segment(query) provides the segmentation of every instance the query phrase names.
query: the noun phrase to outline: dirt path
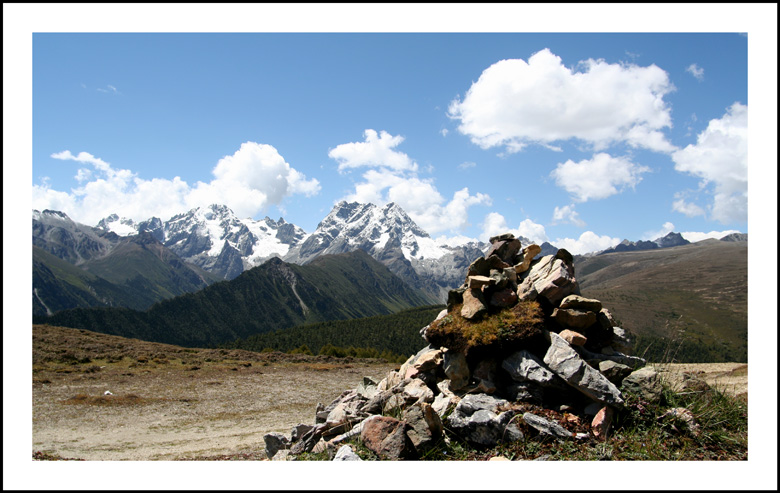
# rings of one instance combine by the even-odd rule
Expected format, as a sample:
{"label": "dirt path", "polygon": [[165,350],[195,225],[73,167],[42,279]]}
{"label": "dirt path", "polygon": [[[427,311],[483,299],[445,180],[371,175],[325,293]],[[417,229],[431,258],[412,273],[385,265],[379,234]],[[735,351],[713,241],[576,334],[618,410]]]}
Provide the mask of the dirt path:
{"label": "dirt path", "polygon": [[703,380],[711,386],[725,393],[736,396],[744,394],[746,395],[748,390],[748,375],[747,364],[741,363],[675,363],[677,364],[655,365],[658,369],[662,370],[661,375],[674,382],[676,378],[685,373],[695,376]]}
{"label": "dirt path", "polygon": [[[364,375],[381,378],[393,367],[387,364],[300,364],[261,366],[217,366],[195,370],[187,368],[168,368],[145,371],[111,368],[89,373],[38,372],[34,380],[33,397],[33,450],[67,458],[94,460],[162,460],[238,454],[261,454],[264,448],[263,435],[274,430],[288,435],[297,423],[313,424],[316,404],[321,401],[325,406],[343,391],[357,386]],[[109,390],[113,395],[103,396]]]}

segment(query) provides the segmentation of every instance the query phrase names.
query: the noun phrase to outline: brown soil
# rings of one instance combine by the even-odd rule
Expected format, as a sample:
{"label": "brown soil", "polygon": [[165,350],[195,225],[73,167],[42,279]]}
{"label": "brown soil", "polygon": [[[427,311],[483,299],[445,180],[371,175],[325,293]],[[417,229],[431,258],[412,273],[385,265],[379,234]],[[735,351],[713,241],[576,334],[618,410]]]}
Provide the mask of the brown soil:
{"label": "brown soil", "polygon": [[[34,326],[33,407],[33,452],[47,458],[75,458],[89,460],[160,460],[208,458],[221,455],[263,459],[264,434],[275,430],[289,436],[293,426],[300,423],[314,424],[316,403],[328,404],[345,390],[356,387],[364,375],[380,379],[396,366],[380,361],[285,355],[281,353],[255,353],[244,351],[194,350],[63,328]],[[90,347],[94,358],[69,349],[62,353],[64,340],[71,347]]]}

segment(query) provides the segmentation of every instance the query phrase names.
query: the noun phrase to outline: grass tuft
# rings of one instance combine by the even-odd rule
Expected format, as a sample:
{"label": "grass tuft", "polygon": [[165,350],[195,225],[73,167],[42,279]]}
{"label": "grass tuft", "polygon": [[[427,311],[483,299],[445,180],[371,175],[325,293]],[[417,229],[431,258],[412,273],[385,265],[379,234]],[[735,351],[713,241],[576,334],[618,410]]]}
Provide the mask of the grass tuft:
{"label": "grass tuft", "polygon": [[493,315],[477,321],[471,321],[461,316],[460,311],[461,305],[456,305],[445,317],[430,324],[427,333],[428,340],[432,343],[449,348],[450,350],[467,352],[471,349],[480,347],[493,346],[509,347],[519,345],[524,341],[538,336],[541,332],[544,320],[542,310],[539,304],[534,301],[523,301],[511,308],[504,309]]}

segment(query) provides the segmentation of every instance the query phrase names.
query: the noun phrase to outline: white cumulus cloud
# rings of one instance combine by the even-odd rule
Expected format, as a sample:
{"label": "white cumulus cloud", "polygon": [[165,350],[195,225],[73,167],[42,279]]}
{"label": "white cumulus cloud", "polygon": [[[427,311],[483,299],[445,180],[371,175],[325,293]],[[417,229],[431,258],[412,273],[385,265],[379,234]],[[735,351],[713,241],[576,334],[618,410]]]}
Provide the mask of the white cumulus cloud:
{"label": "white cumulus cloud", "polygon": [[373,130],[365,130],[366,142],[342,144],[329,151],[329,156],[339,162],[339,171],[347,171],[351,168],[366,167],[370,168],[362,174],[363,181],[356,183],[354,191],[336,201],[344,200],[381,205],[391,202],[398,204],[421,228],[431,234],[447,231],[457,232],[470,225],[468,221],[468,209],[475,205],[492,205],[492,200],[489,195],[481,193],[471,194],[468,188],[463,188],[453,193],[452,199],[447,199],[439,192],[431,178],[421,178],[417,176],[418,166],[406,154],[393,149],[404,140],[400,136],[392,137],[387,131],[382,131],[378,134]]}
{"label": "white cumulus cloud", "polygon": [[674,224],[670,222],[665,222],[661,228],[662,229],[646,232],[645,232],[641,239],[651,241],[665,236],[671,232],[673,232],[675,228]]}
{"label": "white cumulus cloud", "polygon": [[566,238],[558,238],[551,242],[554,245],[559,248],[564,248],[574,255],[590,253],[607,249],[615,246],[620,243],[620,239],[607,236],[601,236],[591,231],[586,231],[580,235],[578,239]]}
{"label": "white cumulus cloud", "polygon": [[641,174],[650,171],[650,168],[636,164],[624,157],[613,157],[605,153],[598,153],[591,159],[578,162],[568,160],[564,163],[559,163],[550,175],[555,181],[557,185],[570,193],[575,201],[582,202],[596,199],[603,199],[621,192],[625,188],[634,188],[641,180]]}
{"label": "white cumulus cloud", "polygon": [[[710,217],[724,224],[747,221],[747,187],[748,107],[738,102],[729,107],[722,118],[710,120],[707,128],[698,135],[696,144],[691,144],[671,154],[677,171],[690,174],[701,179],[700,188],[712,186],[712,202],[709,208]],[[683,201],[674,207],[681,211],[697,212],[694,208],[687,207]]]}
{"label": "white cumulus cloud", "polygon": [[456,98],[451,102],[448,113],[451,119],[459,120],[458,130],[484,149],[501,146],[509,153],[520,151],[529,144],[549,145],[554,142],[576,139],[586,142],[598,150],[618,142],[662,152],[671,152],[674,148],[661,133],[662,129],[671,127],[670,109],[662,97],[674,90],[666,72],[654,65],[643,67],[631,64],[610,64],[603,60],[589,59],[578,64],[580,71],[563,66],[562,59],[547,49],[543,49],[525,60],[519,59],[502,60],[485,69],[477,81],[473,83],[463,99]]}
{"label": "white cumulus cloud", "polygon": [[726,230],[724,231],[696,232],[680,232],[681,236],[687,240],[693,243],[704,240],[709,239],[720,239],[725,236],[734,233],[741,233],[737,230]]}
{"label": "white cumulus cloud", "polygon": [[417,164],[410,159],[407,154],[394,150],[404,139],[401,135],[393,136],[384,130],[379,133],[372,129],[366,129],[364,133],[365,141],[341,144],[329,151],[329,157],[336,160],[339,164],[338,169],[342,171],[352,168],[367,167],[385,167],[399,171],[417,171]]}
{"label": "white cumulus cloud", "polygon": [[522,236],[540,245],[546,241],[549,241],[544,226],[529,219],[523,220],[516,229],[508,227],[505,217],[499,213],[495,212],[491,212],[485,216],[482,225],[482,232],[479,238],[483,241],[488,241],[490,237],[506,233],[511,233],[518,237]]}
{"label": "white cumulus cloud", "polygon": [[33,186],[33,208],[62,210],[77,221],[92,225],[108,215],[115,212],[138,221],[154,216],[164,219],[191,208],[217,203],[226,205],[241,217],[253,216],[268,206],[281,203],[284,198],[293,194],[314,195],[321,189],[317,179],[309,179],[286,163],[273,146],[246,141],[233,155],[222,157],[212,171],[214,177],[209,183],[198,182],[192,187],[179,177],[143,179],[129,169],[114,169],[109,163],[86,152],[74,155],[68,150],[53,154],[53,158],[92,165],[94,169],[80,169],[76,177],[81,185],[67,192],[54,190],[46,183]]}

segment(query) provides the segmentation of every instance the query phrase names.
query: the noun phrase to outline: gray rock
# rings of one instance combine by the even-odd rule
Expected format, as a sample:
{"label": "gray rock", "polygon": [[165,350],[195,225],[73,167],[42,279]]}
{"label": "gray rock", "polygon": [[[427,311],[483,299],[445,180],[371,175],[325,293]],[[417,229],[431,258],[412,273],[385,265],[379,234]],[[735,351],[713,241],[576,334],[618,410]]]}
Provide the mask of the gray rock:
{"label": "gray rock", "polygon": [[485,394],[469,394],[462,398],[456,407],[456,412],[465,416],[469,416],[480,410],[488,410],[492,412],[496,412],[499,406],[502,406],[508,404],[507,400],[497,398],[493,396]]}
{"label": "gray rock", "polygon": [[551,345],[543,360],[549,369],[582,393],[594,400],[618,407],[622,407],[624,403],[622,396],[618,388],[597,370],[587,364],[573,348],[562,338],[558,334],[550,333]]}
{"label": "gray rock", "polygon": [[285,461],[290,460],[290,457],[291,453],[289,449],[283,449],[281,450],[280,450],[275,454],[273,456],[270,460],[275,461]]}
{"label": "gray rock", "polygon": [[583,413],[588,416],[594,416],[604,407],[602,403],[598,402],[592,402],[586,406],[583,410]]}
{"label": "gray rock", "polygon": [[450,390],[457,390],[464,387],[468,384],[470,377],[470,371],[464,354],[460,352],[454,352],[448,351],[444,353],[443,362],[443,367],[445,374],[450,381]]}
{"label": "gray rock", "polygon": [[410,407],[404,412],[403,419],[409,426],[407,434],[418,452],[430,447],[434,445],[443,435],[443,424],[439,415],[435,411],[431,405],[423,402],[419,402]]}
{"label": "gray rock", "polygon": [[310,452],[322,437],[323,431],[327,429],[325,423],[321,423],[316,425],[302,436],[299,440],[292,444],[290,448],[290,453],[296,455],[305,452]]}
{"label": "gray rock", "polygon": [[584,360],[596,362],[596,366],[600,361],[612,361],[635,369],[643,367],[647,363],[645,359],[635,356],[631,356],[615,351],[611,354],[595,353],[588,350],[580,346],[574,346],[574,347]]}
{"label": "gray rock", "polygon": [[371,398],[378,392],[377,387],[378,383],[370,377],[364,375],[363,379],[356,389],[357,394],[367,399]]}
{"label": "gray rock", "polygon": [[631,355],[633,351],[634,342],[626,330],[622,328],[613,325],[612,329],[613,333],[610,343],[612,348],[627,355]]}
{"label": "gray rock", "polygon": [[543,402],[544,394],[543,388],[533,382],[527,381],[529,382],[518,382],[508,385],[506,388],[507,395],[515,401],[522,402],[529,402],[538,403]]}
{"label": "gray rock", "polygon": [[366,418],[355,425],[348,431],[329,440],[328,443],[333,446],[337,445],[344,441],[356,436],[360,435],[364,426],[368,422],[372,419],[375,419],[379,415],[373,415]]}
{"label": "gray rock", "polygon": [[281,433],[277,432],[271,432],[264,435],[265,449],[265,454],[270,461],[277,453],[278,451],[288,449],[290,446],[290,442],[288,438]]}
{"label": "gray rock", "polygon": [[363,461],[352,449],[349,445],[344,445],[340,447],[333,460],[334,461]]}
{"label": "gray rock", "polygon": [[574,269],[572,265],[552,255],[548,255],[532,262],[531,267],[525,272],[518,276],[518,289],[517,293],[520,300],[534,299],[534,295],[543,297],[554,306],[558,306],[562,299],[571,294],[579,294],[579,286],[574,275]]}
{"label": "gray rock", "polygon": [[291,442],[295,442],[299,440],[302,436],[311,430],[314,426],[301,423],[297,425],[291,430],[290,439]]}
{"label": "gray rock", "polygon": [[468,289],[463,294],[463,304],[461,310],[461,316],[469,320],[475,319],[487,312],[487,308],[483,294],[479,289]]}
{"label": "gray rock", "polygon": [[558,438],[571,438],[573,434],[558,424],[536,415],[529,412],[523,414],[522,419],[528,424],[540,432]]}
{"label": "gray rock", "polygon": [[662,395],[662,381],[657,371],[653,367],[647,366],[634,371],[622,380],[622,388],[624,392],[637,394],[641,399],[651,402],[659,402]]}
{"label": "gray rock", "polygon": [[503,361],[501,367],[511,376],[513,380],[520,382],[533,382],[541,386],[546,387],[565,388],[564,382],[557,376],[536,356],[526,350],[520,350],[511,355]]}
{"label": "gray rock", "polygon": [[598,367],[599,371],[609,380],[617,386],[620,386],[623,379],[633,371],[631,367],[610,360],[600,361]]}
{"label": "gray rock", "polygon": [[513,238],[509,238],[504,240],[498,240],[495,242],[491,242],[491,247],[486,256],[488,258],[493,255],[496,256],[504,262],[511,265],[515,263],[516,257],[522,246],[521,242],[517,239]]}
{"label": "gray rock", "polygon": [[448,429],[461,438],[473,445],[487,447],[494,446],[501,442],[507,442],[522,439],[522,433],[512,420],[515,413],[511,411],[503,412],[499,414],[487,409],[481,408],[476,410],[471,414],[463,414],[463,408],[457,407],[447,420]]}
{"label": "gray rock", "polygon": [[434,401],[434,394],[424,381],[418,378],[413,378],[405,385],[401,394],[407,403],[420,402],[425,402],[429,403]]}

